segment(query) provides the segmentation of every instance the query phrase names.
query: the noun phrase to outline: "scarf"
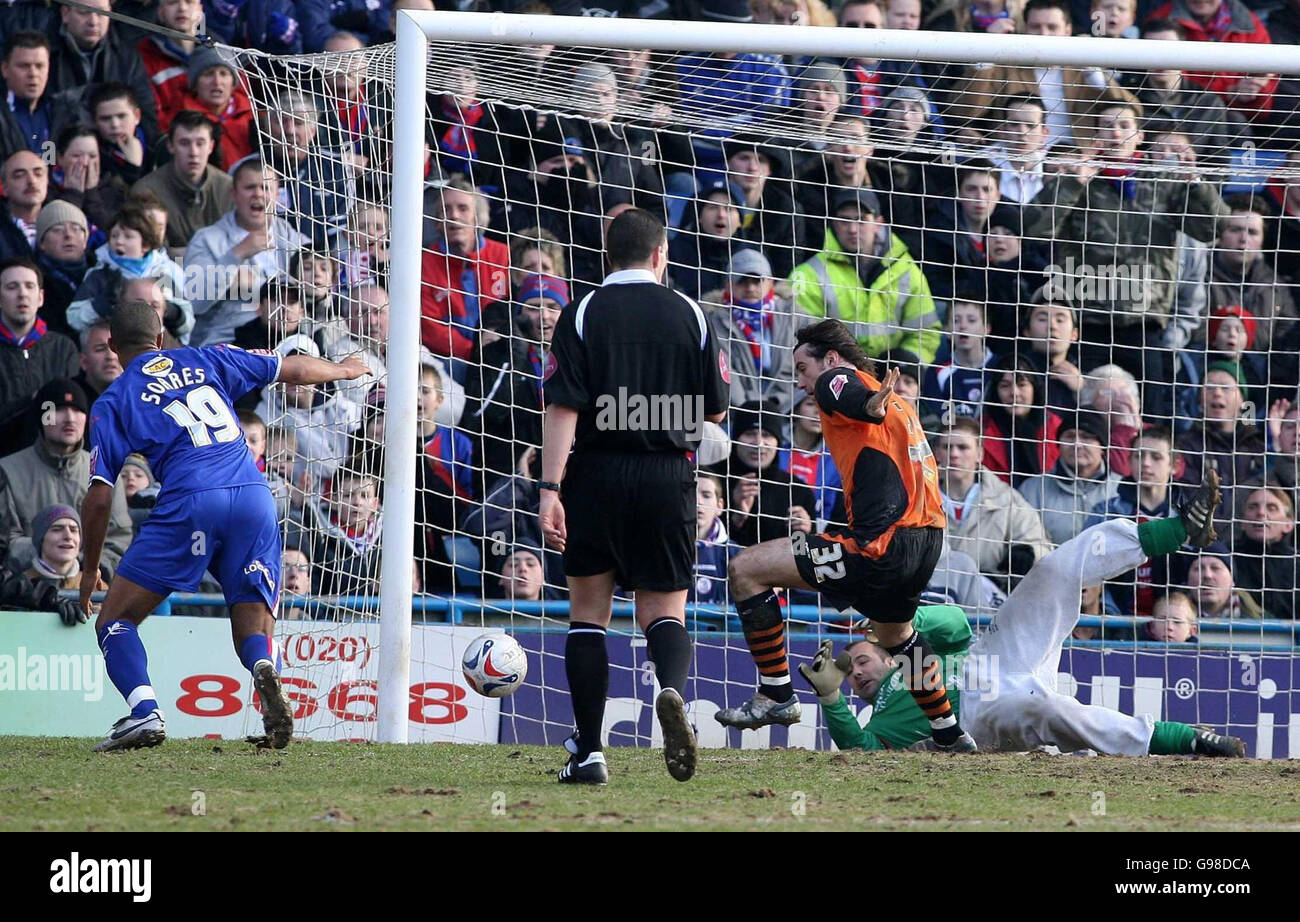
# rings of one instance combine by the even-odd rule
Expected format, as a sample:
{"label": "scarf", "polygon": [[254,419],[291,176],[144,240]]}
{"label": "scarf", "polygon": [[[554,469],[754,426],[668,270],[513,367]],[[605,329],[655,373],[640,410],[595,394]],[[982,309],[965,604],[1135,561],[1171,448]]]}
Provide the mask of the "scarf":
{"label": "scarf", "polygon": [[150,262],[149,254],[139,258],[129,258],[110,252],[110,261],[122,271],[123,275],[129,278],[141,278],[147,269]]}
{"label": "scarf", "polygon": [[1201,25],[1201,29],[1205,32],[1209,40],[1217,42],[1224,41],[1226,37],[1231,31],[1232,16],[1228,0],[1224,1],[1209,22]]}
{"label": "scarf", "polygon": [[[461,295],[461,309],[457,315],[469,329],[478,329],[481,312],[480,297],[477,272],[477,254],[484,248],[484,239],[480,233],[477,239],[474,252],[463,255],[451,254],[447,249],[445,240],[438,240],[431,249],[447,256],[449,277],[451,273],[453,259],[460,260],[463,264],[460,274],[458,291]],[[455,303],[453,299],[452,308],[455,312]]]}
{"label": "scarf", "polygon": [[747,341],[751,355],[755,363],[755,371],[760,375],[772,367],[771,345],[775,298],[774,291],[759,301],[733,300],[729,291],[724,299],[731,307],[733,321]]}
{"label": "scarf", "polygon": [[346,134],[359,149],[363,137],[368,133],[370,124],[368,113],[368,108],[364,100],[364,90],[362,100],[354,102],[345,99],[341,101],[338,109],[339,119],[345,130]]}
{"label": "scarf", "polygon": [[0,321],[0,342],[4,342],[19,348],[26,348],[45,336],[48,328],[46,323],[42,318],[38,317],[30,331],[22,337],[18,336]]}
{"label": "scarf", "polygon": [[699,540],[706,544],[725,544],[730,539],[723,524],[722,515],[715,519],[703,538]]}
{"label": "scarf", "polygon": [[1124,200],[1133,200],[1136,196],[1137,187],[1136,172],[1137,164],[1143,157],[1142,152],[1137,151],[1131,160],[1122,164],[1117,163],[1100,168],[1099,174],[1113,182]]}
{"label": "scarf", "polygon": [[1005,8],[998,13],[992,14],[982,14],[972,5],[970,9],[970,13],[972,22],[980,32],[987,32],[990,26],[998,20],[1011,18],[1009,10]]}
{"label": "scarf", "polygon": [[60,582],[76,578],[81,572],[80,563],[74,559],[72,568],[67,574],[56,572],[42,557],[37,557],[33,562],[33,568],[40,573],[41,578]]}
{"label": "scarf", "polygon": [[861,105],[861,115],[870,116],[878,106],[880,101],[880,93],[879,89],[880,75],[878,71],[870,71],[855,62],[851,68],[853,77],[856,83]]}
{"label": "scarf", "polygon": [[379,516],[372,516],[362,525],[358,527],[349,527],[341,524],[335,512],[331,511],[329,515],[330,522],[344,534],[348,542],[356,553],[364,553],[376,543],[378,537],[376,533]]}
{"label": "scarf", "polygon": [[472,163],[478,159],[476,144],[473,132],[485,114],[485,106],[480,102],[472,103],[466,107],[459,106],[454,97],[443,95],[441,104],[442,116],[451,123],[439,142],[439,148],[451,162],[443,162],[444,169],[449,172],[471,173]]}
{"label": "scarf", "polygon": [[[68,285],[75,291],[80,285],[88,269],[88,261],[84,253],[80,260],[69,261],[57,260],[41,252],[38,262],[47,275],[58,279]],[[88,245],[87,252],[91,251]]]}

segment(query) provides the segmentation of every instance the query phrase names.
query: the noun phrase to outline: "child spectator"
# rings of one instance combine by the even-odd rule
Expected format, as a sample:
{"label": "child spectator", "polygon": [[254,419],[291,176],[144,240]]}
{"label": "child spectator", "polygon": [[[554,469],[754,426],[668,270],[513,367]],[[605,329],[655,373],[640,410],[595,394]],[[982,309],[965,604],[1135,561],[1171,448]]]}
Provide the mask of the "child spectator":
{"label": "child spectator", "polygon": [[142,114],[130,87],[121,83],[111,82],[96,86],[89,96],[88,106],[99,139],[102,158],[101,170],[106,176],[118,178],[128,190],[149,171],[149,152],[146,136],[141,123]]}
{"label": "child spectator", "polygon": [[259,471],[266,473],[267,469],[266,457],[267,439],[267,428],[264,421],[254,412],[246,410],[238,410],[237,417],[244,435],[244,439],[250,453],[253,457]]}
{"label": "child spectator", "polygon": [[[96,263],[86,274],[68,309],[68,324],[78,331],[85,329],[98,319],[111,317],[116,304],[115,298],[119,288],[126,280],[152,278],[160,280],[177,295],[184,291],[184,278],[181,268],[168,255],[157,225],[139,205],[128,203],[108,227],[109,241],[96,251]],[[189,301],[184,301],[182,311],[192,316],[193,309]]]}
{"label": "child spectator", "polygon": [[[1171,435],[1167,429],[1153,427],[1141,433],[1135,440],[1133,447],[1132,475],[1117,485],[1115,496],[1107,502],[1094,507],[1086,528],[1111,518],[1133,518],[1140,524],[1155,519],[1172,517],[1177,514],[1175,501],[1181,491],[1175,489],[1174,476],[1177,455]],[[1111,583],[1109,588],[1115,600],[1125,614],[1136,616],[1150,616],[1160,588],[1168,584],[1168,557],[1156,556]]]}
{"label": "child spectator", "polygon": [[1012,486],[1019,486],[1026,478],[1051,471],[1059,458],[1059,433],[1063,423],[1062,417],[1045,405],[1044,377],[1033,361],[1026,356],[1012,354],[994,362],[986,376],[983,422],[983,467]]}
{"label": "child spectator", "polygon": [[473,445],[465,434],[437,422],[436,413],[444,401],[443,380],[437,366],[431,362],[422,365],[420,372],[420,387],[417,399],[418,413],[418,434],[428,469],[449,494],[465,500],[473,497]]}
{"label": "child spectator", "polygon": [[348,246],[338,254],[339,268],[339,288],[353,287],[358,285],[376,283],[387,286],[389,258],[389,213],[387,208],[376,204],[362,204],[352,213],[349,224]]}
{"label": "child spectator", "polygon": [[1079,339],[1079,330],[1075,311],[1066,304],[1049,302],[1034,304],[1025,309],[1020,338],[1028,345],[1028,353],[1046,373],[1046,406],[1059,414],[1073,412],[1078,406],[1078,393],[1083,384],[1083,377],[1078,366],[1071,359],[1071,352]]}
{"label": "child spectator", "polygon": [[291,255],[289,263],[289,276],[299,285],[303,296],[304,314],[317,325],[337,318],[338,310],[334,293],[337,286],[337,264],[328,254],[300,248]]}
{"label": "child spectator", "polygon": [[379,541],[382,530],[382,514],[377,476],[361,468],[338,466],[329,481],[329,488],[320,501],[310,501],[304,507],[303,525],[289,528],[285,546],[303,546],[307,540],[311,542],[310,556],[317,570],[319,592],[324,595],[371,595],[377,592],[379,573]]}
{"label": "child spectator", "polygon": [[141,526],[146,521],[156,505],[161,486],[154,479],[146,459],[141,454],[130,454],[124,462],[119,477],[122,484],[134,533],[138,534]]}
{"label": "child spectator", "polygon": [[[1267,376],[1263,367],[1265,356],[1255,350],[1258,323],[1251,313],[1239,305],[1226,305],[1214,309],[1206,325],[1206,352],[1188,349],[1190,361],[1197,372],[1198,379],[1203,381],[1210,366],[1224,364],[1241,371],[1248,391],[1259,394],[1266,393]],[[1184,418],[1191,420],[1199,416],[1198,405],[1201,395],[1199,387],[1185,385],[1177,388],[1178,412]]]}
{"label": "child spectator", "polygon": [[56,148],[57,164],[50,172],[50,205],[55,201],[66,202],[82,211],[87,219],[87,248],[92,251],[107,241],[105,227],[126,202],[127,188],[121,179],[102,173],[100,143],[94,130],[86,125],[77,124],[68,127],[58,135]]}
{"label": "child spectator", "polygon": [[[64,505],[51,505],[40,512],[32,522],[32,543],[36,552],[32,565],[24,575],[38,585],[49,584],[60,590],[79,589],[85,576],[81,570],[82,536],[80,515],[73,507]],[[97,573],[94,578],[96,591],[106,590],[108,586],[102,575]]]}
{"label": "child spectator", "polygon": [[924,270],[934,297],[945,302],[952,298],[957,283],[970,275],[981,276],[988,265],[987,239],[990,218],[1000,199],[997,170],[986,160],[973,160],[956,167],[957,193],[955,199],[945,198],[927,208],[928,228],[923,235]]}
{"label": "child spectator", "polygon": [[725,507],[723,480],[713,474],[700,473],[696,482],[697,504],[696,516],[697,528],[697,550],[694,585],[688,594],[688,602],[726,606],[730,601],[727,588],[727,576],[729,561],[739,548],[731,544],[723,518]]}
{"label": "child spectator", "polygon": [[1164,643],[1196,643],[1198,627],[1196,607],[1184,592],[1174,591],[1162,596],[1154,605],[1150,620],[1143,625],[1143,639]]}
{"label": "child spectator", "polygon": [[[803,220],[799,214],[789,184],[792,173],[790,154],[752,135],[738,135],[723,141],[723,152],[726,159],[726,178],[732,192],[739,192],[738,226],[734,235],[760,250],[770,259],[776,276],[783,278],[788,276],[805,245]],[[712,192],[719,188],[716,181],[705,186]],[[711,290],[707,285],[701,291]]]}

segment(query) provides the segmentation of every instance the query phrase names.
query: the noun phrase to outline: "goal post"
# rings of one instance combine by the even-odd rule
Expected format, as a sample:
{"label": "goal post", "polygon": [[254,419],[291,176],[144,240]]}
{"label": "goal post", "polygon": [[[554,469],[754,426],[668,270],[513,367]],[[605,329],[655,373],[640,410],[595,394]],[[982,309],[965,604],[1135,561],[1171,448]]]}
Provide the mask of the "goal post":
{"label": "goal post", "polygon": [[[558,250],[569,257],[568,268],[554,272],[572,287],[598,285],[603,268],[602,221],[609,220],[614,208],[643,201],[637,169],[650,169],[654,201],[670,216],[677,243],[669,270],[678,286],[687,276],[710,318],[720,311],[731,317],[733,305],[703,280],[702,245],[703,236],[688,214],[713,194],[740,196],[727,164],[706,163],[696,155],[710,143],[718,152],[721,138],[735,130],[750,134],[765,133],[761,141],[784,160],[812,151],[819,157],[830,146],[872,146],[883,170],[914,155],[932,165],[945,167],[948,187],[925,187],[897,197],[912,209],[903,218],[897,208],[889,222],[907,241],[918,272],[941,282],[957,245],[934,231],[957,231],[940,219],[954,220],[957,192],[950,188],[956,168],[968,159],[985,156],[987,138],[971,138],[954,129],[940,141],[928,133],[913,147],[903,147],[892,133],[894,127],[854,112],[852,129],[871,134],[846,134],[838,121],[832,129],[807,125],[783,114],[777,120],[746,124],[741,105],[725,103],[723,120],[707,105],[698,109],[674,108],[672,122],[659,121],[654,106],[677,82],[676,63],[695,52],[750,52],[799,62],[788,66],[784,93],[798,85],[802,66],[814,59],[920,62],[942,65],[956,116],[979,115],[992,127],[1007,99],[984,100],[985,112],[962,112],[971,105],[967,89],[990,68],[1075,68],[1082,72],[1149,72],[1164,69],[1188,73],[1300,75],[1300,60],[1293,47],[1097,38],[1008,35],[757,25],[710,22],[672,22],[486,13],[422,12],[403,10],[395,16],[396,45],[262,62],[261,86],[252,91],[254,111],[273,114],[285,94],[311,85],[313,92],[358,61],[368,80],[383,89],[383,99],[369,98],[373,150],[391,151],[391,168],[383,177],[392,191],[380,204],[390,215],[387,243],[387,291],[391,307],[386,343],[381,425],[368,448],[382,452],[382,553],[368,590],[356,590],[354,616],[378,631],[376,719],[364,730],[383,743],[405,743],[413,736],[408,716],[427,706],[436,714],[434,694],[417,702],[420,679],[460,669],[444,645],[434,655],[421,649],[419,614],[436,611],[451,626],[446,633],[468,633],[462,622],[485,628],[501,627],[524,634],[531,662],[524,689],[500,704],[501,740],[556,742],[569,733],[563,705],[563,599],[548,595],[538,599],[499,598],[486,591],[500,579],[498,550],[493,550],[495,571],[488,566],[486,546],[508,550],[517,543],[515,532],[498,538],[486,523],[493,513],[512,524],[523,503],[516,486],[487,496],[491,481],[525,481],[523,449],[539,446],[539,438],[517,434],[521,419],[535,412],[498,377],[467,396],[468,385],[454,376],[474,360],[439,352],[447,399],[474,402],[480,415],[488,403],[507,411],[508,428],[476,433],[483,442],[505,442],[507,463],[488,463],[474,455],[472,477],[482,491],[472,498],[481,520],[458,518],[447,537],[447,558],[438,564],[455,573],[455,589],[413,589],[412,562],[419,568],[431,552],[414,535],[425,485],[425,456],[406,449],[424,439],[424,410],[416,383],[429,360],[429,334],[421,314],[421,302],[439,285],[450,296],[470,295],[477,304],[482,277],[465,290],[465,276],[435,283],[428,278],[430,203],[443,187],[425,177],[430,162],[465,163],[465,151],[455,149],[459,135],[441,152],[430,128],[442,117],[438,131],[446,131],[446,113],[438,113],[436,96],[451,93],[453,74],[465,60],[477,59],[478,100],[495,105],[512,120],[482,122],[480,143],[490,140],[502,150],[493,177],[488,194],[476,193],[494,217],[487,238],[521,244],[532,238],[545,251],[550,225],[560,237]],[[715,726],[706,704],[735,705],[737,693],[747,696],[755,676],[729,604],[693,603],[689,616],[698,631],[699,655],[692,678],[692,717],[706,745],[767,745],[767,737],[730,737]],[[1200,649],[1157,650],[1141,641],[1115,645],[1099,627],[1095,640],[1079,640],[1079,650],[1097,653],[1102,682],[1092,684],[1092,703],[1159,710],[1169,696],[1184,696],[1183,676],[1191,669],[1193,692],[1200,684]],[[762,231],[737,232],[731,254],[751,245],[776,261],[775,251],[789,250],[796,273],[782,267],[771,274],[788,288],[780,291],[789,326],[815,319],[800,295],[825,295],[841,283],[816,277],[810,256],[820,252],[823,227],[835,214],[829,192],[817,201],[818,181],[829,188],[827,180],[787,173],[788,213],[769,203],[767,212],[795,227],[798,240],[772,243],[776,250],[767,250]],[[626,171],[600,178],[582,205],[541,201],[539,171],[543,148],[557,159],[579,155],[571,147],[572,136],[603,120],[625,129],[640,129],[636,144],[650,143],[647,167],[630,155]],[[1217,204],[1202,214],[1200,201],[1189,199],[1172,212],[1151,217],[1169,217],[1170,237],[1136,245],[1136,265],[1165,267],[1175,274],[1153,278],[1157,286],[1171,287],[1184,278],[1175,276],[1199,257],[1203,269],[1213,257],[1213,241],[1206,242],[1202,231],[1225,213]],[[610,71],[613,50],[660,53],[636,100],[621,95],[614,111],[596,116],[583,110],[571,82],[586,63],[599,60]],[[626,691],[611,708],[609,722],[634,727],[633,731],[616,731],[621,740],[643,745],[656,741],[653,723],[626,689],[653,684],[653,671],[646,670],[644,646],[629,628],[610,633],[626,650],[611,656],[617,685]],[[1205,671],[1215,697],[1189,697],[1198,718],[1232,730],[1258,722],[1258,732],[1269,737],[1268,752],[1282,753],[1274,740],[1274,718],[1254,700],[1243,705],[1224,660]],[[1275,690],[1283,687],[1277,669],[1291,664],[1292,648],[1285,624],[1239,621],[1222,630],[1222,645],[1249,644],[1258,666]],[[1271,160],[1243,164],[1217,152],[1204,157],[1198,172],[1221,188],[1250,170],[1274,181],[1300,186],[1300,156],[1285,156],[1296,147],[1289,139],[1285,151],[1270,151]],[[949,290],[900,321],[861,320],[862,339],[883,336],[896,351],[899,329],[940,340],[939,316],[946,323],[957,285],[949,280]],[[1027,243],[1042,243],[1056,261],[1056,228],[1098,206],[1071,202],[1034,203],[1014,210],[1024,218],[1015,235]],[[843,638],[844,618],[818,601],[806,597],[794,602],[789,614],[802,633],[795,655],[804,655],[825,637]],[[797,408],[789,405],[793,371],[759,357],[760,348],[754,356],[761,393],[783,393],[785,401],[775,411],[784,427],[793,428]],[[1200,326],[1200,338],[1168,347],[1205,366],[1209,351],[1204,331],[1211,308],[1203,302],[1200,307],[1170,306],[1170,325]],[[1128,189],[1149,190],[1164,182],[1149,159],[1113,182],[1128,194]],[[550,69],[527,70],[517,52],[522,48],[553,47]],[[810,726],[791,728],[789,745],[814,745],[819,731],[814,713]],[[1291,353],[1276,344],[1260,353],[1266,374]],[[901,303],[905,287],[924,283],[892,280],[879,296]],[[477,335],[478,319],[447,321],[447,337],[459,332]],[[349,213],[365,209],[369,200],[354,190],[342,194]],[[507,279],[502,300],[514,317],[522,299]],[[1076,286],[1113,281],[1081,275],[1060,277],[1063,283]],[[532,339],[507,322],[494,332],[505,338]],[[971,542],[972,551],[985,544],[1013,545],[1011,538],[981,537]],[[987,623],[993,609],[979,605],[971,614],[976,626]],[[327,87],[321,102],[322,112],[342,106]],[[921,374],[940,363],[930,350],[917,364]],[[563,589],[563,579],[546,567],[547,588]],[[1072,243],[1087,246],[1091,232],[1085,221]],[[1136,665],[1142,657],[1162,658],[1163,667],[1149,665],[1144,673]],[[319,684],[356,678],[343,667]],[[1161,423],[1176,424],[1182,408],[1171,405]],[[444,471],[454,479],[459,460],[452,449]],[[1139,389],[1162,384],[1138,372],[1135,383]],[[819,524],[832,519],[831,510],[808,510]],[[1094,331],[1078,337],[1090,346],[1105,346]],[[628,602],[618,601],[614,612],[627,625]],[[1013,314],[1030,301],[1024,293],[1013,296]],[[1028,347],[1011,331],[1011,355]],[[1277,99],[1290,101],[1296,85],[1285,85]],[[356,293],[341,285],[338,297],[351,303]],[[1209,109],[1193,113],[1189,126],[1197,127]],[[255,64],[259,51],[234,52]],[[704,103],[718,103],[705,81]],[[726,262],[712,270],[715,278],[729,273]],[[1097,312],[1084,305],[1076,314],[1089,318]],[[719,429],[724,460],[731,447]],[[1240,510],[1228,510],[1231,524],[1239,524]],[[1085,617],[1086,626],[1101,626],[1105,620]],[[822,503],[824,485],[817,483],[814,498]],[[1085,291],[1077,297],[1084,302],[1100,300]],[[1262,409],[1254,420],[1261,428],[1267,425]],[[460,428],[472,434],[467,412]],[[485,376],[485,367],[472,367],[470,374]],[[1088,152],[1073,151],[1076,159],[1088,160]],[[1200,227],[1198,239],[1182,231]],[[322,185],[326,182],[314,176],[303,182]],[[469,550],[469,564],[455,556]],[[1278,718],[1276,733],[1284,733],[1283,718]],[[1300,756],[1300,741],[1296,741],[1291,756]],[[442,169],[442,180],[459,168]],[[749,364],[748,351],[734,354]],[[721,186],[703,186],[704,176]],[[790,490],[795,490],[792,454]],[[1101,449],[1109,453],[1115,446],[1106,441]],[[338,710],[347,715],[345,695]],[[446,698],[448,709],[455,706],[454,696]],[[1278,313],[1279,324],[1293,319]],[[884,355],[884,346],[867,350]],[[1107,671],[1120,662],[1118,675]],[[1162,680],[1154,678],[1152,670],[1162,671]],[[811,192],[814,206],[803,204]],[[802,225],[814,229],[802,236]],[[1075,691],[1067,682],[1061,691]],[[1292,718],[1292,733],[1300,718]],[[297,199],[291,208],[303,209]],[[1265,178],[1256,187],[1265,190]]]}

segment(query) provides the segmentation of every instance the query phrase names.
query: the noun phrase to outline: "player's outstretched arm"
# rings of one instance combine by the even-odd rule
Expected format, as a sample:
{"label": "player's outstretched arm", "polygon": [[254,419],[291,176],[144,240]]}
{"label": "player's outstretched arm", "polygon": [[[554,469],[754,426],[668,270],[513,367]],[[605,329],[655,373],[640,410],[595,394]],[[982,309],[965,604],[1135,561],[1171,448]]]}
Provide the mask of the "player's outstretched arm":
{"label": "player's outstretched arm", "polygon": [[283,360],[278,378],[280,382],[299,385],[320,384],[341,380],[354,380],[371,373],[361,356],[356,355],[350,356],[338,363],[306,355],[291,355]]}
{"label": "player's outstretched arm", "polygon": [[84,557],[83,564],[83,578],[81,582],[79,607],[89,621],[94,619],[91,609],[91,596],[95,588],[94,574],[98,573],[112,509],[113,487],[102,480],[95,480],[91,484],[83,502],[81,513]]}

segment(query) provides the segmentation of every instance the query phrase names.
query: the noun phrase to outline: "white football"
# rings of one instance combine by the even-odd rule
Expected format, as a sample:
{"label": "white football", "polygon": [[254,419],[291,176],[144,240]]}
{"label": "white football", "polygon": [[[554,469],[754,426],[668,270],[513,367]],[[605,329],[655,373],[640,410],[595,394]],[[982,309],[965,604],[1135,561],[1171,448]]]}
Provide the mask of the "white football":
{"label": "white football", "polygon": [[526,653],[514,638],[504,633],[482,634],[468,645],[462,659],[463,675],[472,689],[485,696],[497,698],[508,696],[518,689],[526,677],[528,665]]}

